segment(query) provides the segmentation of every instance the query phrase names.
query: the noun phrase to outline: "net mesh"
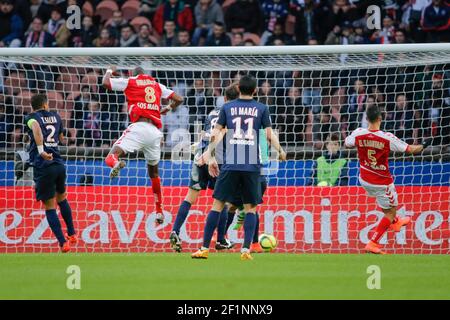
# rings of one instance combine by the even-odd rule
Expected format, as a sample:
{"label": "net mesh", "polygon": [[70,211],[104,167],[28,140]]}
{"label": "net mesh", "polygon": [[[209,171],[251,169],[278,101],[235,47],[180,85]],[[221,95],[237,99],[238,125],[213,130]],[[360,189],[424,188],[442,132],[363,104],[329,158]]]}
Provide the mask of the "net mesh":
{"label": "net mesh", "polygon": [[[50,109],[58,111],[63,120],[67,139],[61,150],[67,166],[69,199],[81,241],[74,250],[93,252],[149,252],[170,250],[168,238],[176,213],[187,191],[192,164],[191,144],[196,142],[197,125],[203,123],[209,112],[223,104],[224,88],[245,73],[252,73],[258,80],[257,99],[269,106],[273,127],[278,130],[281,143],[288,152],[289,161],[277,164],[267,177],[269,186],[259,210],[261,232],[273,234],[278,238],[278,252],[355,253],[360,251],[382,214],[374,199],[368,197],[358,183],[358,165],[355,152],[342,148],[344,138],[358,127],[368,127],[364,112],[368,105],[376,103],[382,108],[384,120],[382,129],[393,133],[410,144],[421,142],[423,138],[433,137],[433,146],[417,157],[393,154],[390,164],[399,196],[398,214],[412,216],[413,222],[397,234],[389,233],[382,240],[388,251],[399,253],[449,253],[449,200],[450,166],[449,162],[450,90],[450,50],[399,52],[284,54],[281,49],[278,54],[222,54],[218,51],[211,54],[147,55],[41,55],[22,55],[0,56],[0,108],[0,214],[0,252],[47,252],[59,250],[47,224],[42,206],[34,200],[32,168],[28,168],[23,119],[31,110],[30,99],[35,92],[44,92],[48,95]],[[101,85],[102,76],[109,65],[116,65],[125,77],[133,67],[141,66],[159,81],[184,97],[183,106],[163,117],[164,137],[160,173],[163,185],[163,204],[166,216],[164,225],[156,226],[151,183],[147,175],[145,162],[141,153],[128,155],[127,166],[116,181],[109,178],[109,169],[103,161],[110,148],[129,124],[125,98],[123,93],[105,90]],[[186,250],[196,249],[201,242],[205,218],[212,202],[210,191],[203,191],[199,200],[192,208],[181,235]],[[341,145],[335,157],[346,161],[337,180],[326,186],[317,178],[317,158],[330,152],[326,140],[333,134],[337,135]],[[242,231],[229,231],[228,236],[232,242],[242,242]]]}

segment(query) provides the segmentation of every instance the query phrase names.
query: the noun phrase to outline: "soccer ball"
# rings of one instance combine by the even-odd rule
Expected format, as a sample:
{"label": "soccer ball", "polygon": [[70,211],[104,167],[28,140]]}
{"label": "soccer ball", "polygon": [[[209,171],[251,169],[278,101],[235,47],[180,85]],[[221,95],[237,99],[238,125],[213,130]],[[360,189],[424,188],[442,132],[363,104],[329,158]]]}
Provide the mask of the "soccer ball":
{"label": "soccer ball", "polygon": [[268,252],[271,251],[276,248],[277,244],[277,240],[273,235],[265,234],[261,234],[259,237],[259,242],[260,244],[263,249],[264,250]]}

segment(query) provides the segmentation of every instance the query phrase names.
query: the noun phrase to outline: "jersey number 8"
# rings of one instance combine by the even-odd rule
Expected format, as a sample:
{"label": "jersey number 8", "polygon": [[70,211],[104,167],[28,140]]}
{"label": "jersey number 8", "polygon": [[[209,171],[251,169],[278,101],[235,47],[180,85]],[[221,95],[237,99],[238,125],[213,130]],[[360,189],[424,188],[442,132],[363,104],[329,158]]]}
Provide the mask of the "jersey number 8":
{"label": "jersey number 8", "polygon": [[155,103],[156,99],[155,90],[154,88],[149,86],[145,88],[145,101],[150,104],[151,104]]}

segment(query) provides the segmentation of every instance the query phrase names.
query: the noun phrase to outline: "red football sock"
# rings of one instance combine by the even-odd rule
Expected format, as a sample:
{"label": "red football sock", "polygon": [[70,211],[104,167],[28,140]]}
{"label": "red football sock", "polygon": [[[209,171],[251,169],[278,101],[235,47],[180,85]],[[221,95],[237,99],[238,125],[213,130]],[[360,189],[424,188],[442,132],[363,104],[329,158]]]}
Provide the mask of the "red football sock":
{"label": "red football sock", "polygon": [[158,212],[162,212],[162,198],[161,185],[160,178],[158,177],[154,178],[151,178],[152,184],[152,188],[155,199],[155,204],[157,213]]}
{"label": "red football sock", "polygon": [[106,157],[105,162],[109,167],[113,168],[117,163],[119,161],[116,155],[115,154],[111,154]]}
{"label": "red football sock", "polygon": [[385,217],[382,218],[377,227],[371,239],[371,241],[372,241],[378,244],[378,242],[379,240],[388,229],[391,224],[391,223],[390,219],[385,216]]}

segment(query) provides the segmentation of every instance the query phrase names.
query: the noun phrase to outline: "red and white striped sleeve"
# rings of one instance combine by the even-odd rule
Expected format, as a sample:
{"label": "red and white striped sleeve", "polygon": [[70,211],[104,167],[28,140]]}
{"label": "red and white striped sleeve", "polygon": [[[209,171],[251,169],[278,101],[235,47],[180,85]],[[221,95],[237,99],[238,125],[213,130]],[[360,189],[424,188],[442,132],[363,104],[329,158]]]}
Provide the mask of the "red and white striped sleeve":
{"label": "red and white striped sleeve", "polygon": [[111,78],[110,81],[111,86],[111,90],[118,91],[123,91],[127,88],[129,79],[127,78]]}
{"label": "red and white striped sleeve", "polygon": [[385,138],[389,140],[390,144],[390,150],[396,152],[406,152],[408,149],[409,145],[405,142],[400,139],[391,133],[385,133]]}
{"label": "red and white striped sleeve", "polygon": [[172,90],[168,89],[165,85],[159,84],[162,93],[161,97],[165,99],[169,99],[173,96],[175,92]]}

